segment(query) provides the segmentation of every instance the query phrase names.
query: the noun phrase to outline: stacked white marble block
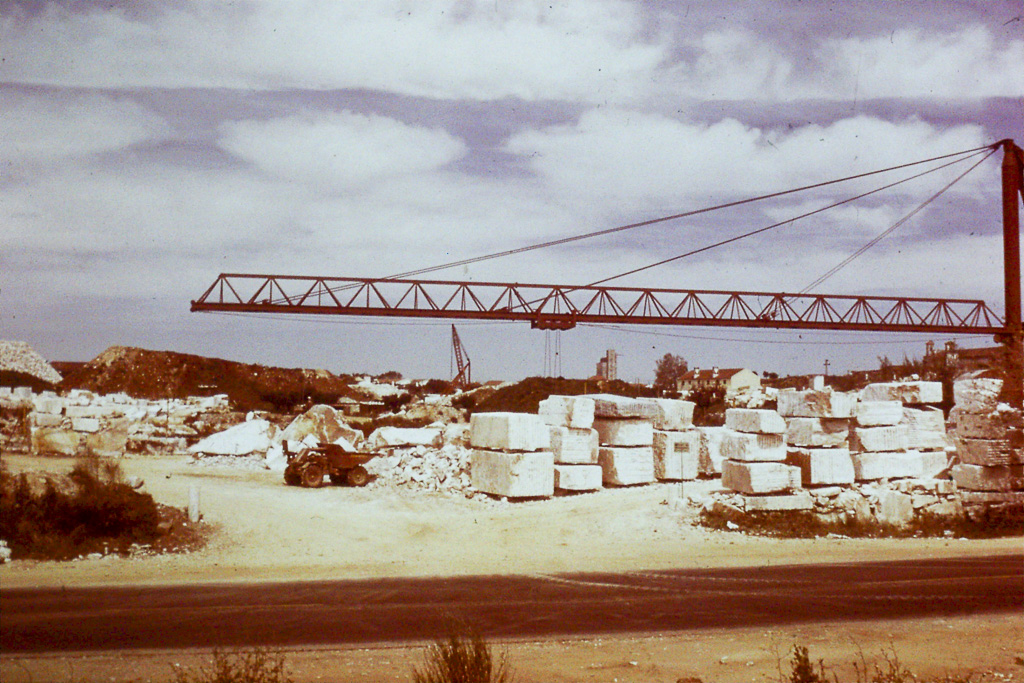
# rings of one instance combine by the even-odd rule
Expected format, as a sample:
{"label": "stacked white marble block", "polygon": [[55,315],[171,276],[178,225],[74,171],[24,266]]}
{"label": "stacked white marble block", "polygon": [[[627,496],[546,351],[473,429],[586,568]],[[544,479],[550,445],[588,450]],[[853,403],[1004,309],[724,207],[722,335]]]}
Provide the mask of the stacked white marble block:
{"label": "stacked white marble block", "polygon": [[856,395],[823,389],[804,391],[783,391],[779,393],[778,404],[780,414],[788,419],[785,431],[788,463],[799,468],[801,484],[807,488],[853,484],[855,477],[854,461],[851,456],[849,439],[851,422],[856,406]]}
{"label": "stacked white marble block", "polygon": [[786,423],[777,411],[763,409],[731,408],[726,411],[725,428],[721,444],[721,453],[724,457],[722,464],[722,486],[728,489],[753,496],[784,493],[801,488],[800,468],[786,463],[787,451],[784,439]]}
{"label": "stacked white marble block", "polygon": [[538,413],[540,418],[549,428],[550,449],[554,460],[554,488],[569,491],[590,491],[602,488],[602,470],[598,462],[598,432],[593,428],[594,418],[594,400],[588,397],[552,395],[540,402]]}
{"label": "stacked white marble block", "polygon": [[654,472],[656,479],[663,481],[683,481],[696,479],[699,473],[703,438],[701,432],[693,427],[692,417],[695,404],[684,400],[650,398],[641,401],[654,403],[657,413],[653,421],[653,440]]}
{"label": "stacked white marble block", "polygon": [[906,478],[932,478],[947,469],[946,438],[943,419],[941,411],[926,404],[942,402],[941,384],[937,382],[905,381],[870,384],[861,391],[861,399],[853,409],[854,424],[851,430],[851,447],[856,480],[861,481]]}
{"label": "stacked white marble block", "polygon": [[652,401],[604,394],[588,395],[594,402],[594,427],[597,432],[599,441],[598,462],[602,471],[602,480],[605,485],[622,486],[652,483],[655,479],[654,454],[653,450],[654,434],[653,424],[659,414],[658,405]]}
{"label": "stacked white marble block", "polygon": [[489,494],[510,498],[550,497],[554,492],[554,456],[550,449],[550,437],[548,427],[538,415],[522,413],[475,413],[470,418],[470,444],[473,449],[470,472],[472,488]]}
{"label": "stacked white marble block", "polygon": [[983,492],[1008,492],[1024,490],[1024,446],[1022,439],[1020,410],[998,400],[1003,385],[1001,380],[980,378],[957,381],[953,386],[955,404],[950,416],[955,425],[955,443],[959,463],[952,468],[953,478],[960,490]]}

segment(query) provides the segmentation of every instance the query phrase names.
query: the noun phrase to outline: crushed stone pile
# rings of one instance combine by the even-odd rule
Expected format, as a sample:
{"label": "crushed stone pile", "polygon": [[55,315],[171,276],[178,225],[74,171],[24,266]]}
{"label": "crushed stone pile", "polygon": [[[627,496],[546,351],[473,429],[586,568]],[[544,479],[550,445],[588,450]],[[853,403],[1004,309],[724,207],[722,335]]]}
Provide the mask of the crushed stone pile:
{"label": "crushed stone pile", "polygon": [[439,448],[420,446],[394,449],[371,460],[366,467],[373,477],[371,486],[396,487],[418,490],[456,493],[474,497],[483,496],[471,488],[470,471],[471,450],[456,444],[449,444]]}
{"label": "crushed stone pile", "polygon": [[60,374],[37,352],[27,343],[22,341],[0,340],[0,371],[5,370],[27,374],[53,384],[61,382],[62,378]]}

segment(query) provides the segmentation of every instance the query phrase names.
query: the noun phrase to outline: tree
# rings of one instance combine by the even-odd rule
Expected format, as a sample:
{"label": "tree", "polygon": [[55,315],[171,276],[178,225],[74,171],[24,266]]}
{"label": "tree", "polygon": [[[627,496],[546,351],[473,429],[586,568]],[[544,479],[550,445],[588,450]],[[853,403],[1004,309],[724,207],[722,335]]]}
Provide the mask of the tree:
{"label": "tree", "polygon": [[677,392],[677,382],[688,370],[688,364],[686,360],[680,356],[667,353],[656,363],[655,378],[654,386],[662,392],[666,391]]}

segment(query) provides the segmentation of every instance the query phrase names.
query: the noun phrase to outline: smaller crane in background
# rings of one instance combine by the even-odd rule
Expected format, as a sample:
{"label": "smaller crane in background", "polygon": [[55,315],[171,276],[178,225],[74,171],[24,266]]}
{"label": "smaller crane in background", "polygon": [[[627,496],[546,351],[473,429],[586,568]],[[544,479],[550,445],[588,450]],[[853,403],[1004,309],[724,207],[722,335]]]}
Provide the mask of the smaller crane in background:
{"label": "smaller crane in background", "polygon": [[460,389],[467,389],[471,381],[471,362],[468,355],[462,344],[456,329],[452,324],[452,351],[457,369],[457,373],[452,381],[453,386]]}

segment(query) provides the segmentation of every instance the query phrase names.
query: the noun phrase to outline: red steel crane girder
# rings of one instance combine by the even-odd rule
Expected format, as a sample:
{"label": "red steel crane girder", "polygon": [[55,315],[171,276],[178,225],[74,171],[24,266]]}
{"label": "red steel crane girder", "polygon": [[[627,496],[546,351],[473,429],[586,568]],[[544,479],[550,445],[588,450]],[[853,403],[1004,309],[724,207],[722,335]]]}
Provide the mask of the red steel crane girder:
{"label": "red steel crane girder", "polygon": [[580,323],[679,325],[814,330],[1004,334],[1004,321],[981,300],[674,289],[401,279],[239,274],[221,274],[200,298],[191,303],[192,312],[204,311],[520,321],[541,329],[569,329]]}

